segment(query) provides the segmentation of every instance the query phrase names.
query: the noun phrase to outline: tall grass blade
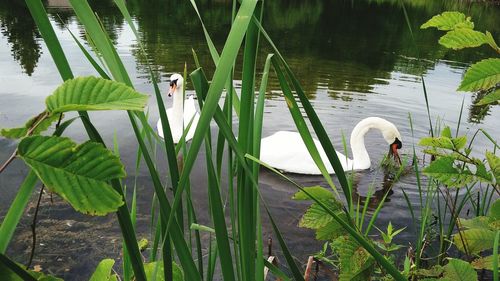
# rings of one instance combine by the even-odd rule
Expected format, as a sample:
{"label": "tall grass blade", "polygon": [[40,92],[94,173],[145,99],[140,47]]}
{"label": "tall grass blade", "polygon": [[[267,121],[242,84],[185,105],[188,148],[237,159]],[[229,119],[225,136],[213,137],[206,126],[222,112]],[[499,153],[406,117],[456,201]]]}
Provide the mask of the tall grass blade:
{"label": "tall grass blade", "polygon": [[397,268],[375,249],[370,240],[366,238],[355,229],[349,223],[345,221],[340,217],[320,200],[294,181],[288,177],[284,175],[277,170],[271,167],[265,163],[261,161],[250,155],[246,155],[247,158],[258,163],[263,166],[270,170],[292,184],[297,188],[303,192],[312,200],[320,206],[354,238],[364,249],[368,251],[383,268],[396,280],[401,281],[406,279]]}
{"label": "tall grass blade", "polygon": [[[298,130],[312,158],[321,172],[324,177],[335,192],[338,195],[334,184],[321,158],[318,150],[314,143],[313,139],[293,94],[282,71],[278,61],[274,56],[272,59],[273,67],[278,77],[279,83],[285,97],[286,103]],[[339,168],[343,171],[342,167]]]}
{"label": "tall grass blade", "polygon": [[26,281],[37,281],[37,279],[32,276],[24,269],[14,262],[9,259],[8,257],[1,253],[0,254],[0,265],[4,266],[21,278]]}
{"label": "tall grass blade", "polygon": [[[351,210],[352,202],[351,190],[347,178],[333,146],[322,124],[307,98],[299,83],[290,68],[270,37],[257,19],[253,17],[253,21],[259,28],[261,33],[267,41],[285,68],[286,72],[293,84],[302,105],[325,152],[333,168],[343,190],[348,205],[348,209]],[[326,178],[328,182],[329,175]]]}
{"label": "tall grass blade", "polygon": [[[171,208],[175,209],[179,206],[182,196],[182,192],[189,179],[189,175],[193,167],[205,135],[208,130],[211,120],[218,106],[218,102],[220,98],[226,80],[232,68],[232,63],[235,59],[254,10],[256,5],[255,1],[249,0],[243,2],[239,10],[234,24],[231,29],[211,83],[207,94],[207,98],[201,111],[199,121],[193,137],[191,145],[184,163],[184,169],[180,178],[178,188]],[[171,213],[167,225],[167,230],[170,228],[173,218]]]}
{"label": "tall grass blade", "polygon": [[493,274],[493,280],[498,281],[499,279],[499,253],[498,253],[500,237],[500,231],[497,231],[495,237],[493,249],[493,262],[492,266]]}
{"label": "tall grass blade", "polygon": [[[210,208],[216,236],[217,244],[219,250],[221,265],[221,269],[223,274],[224,280],[235,280],[235,277],[229,241],[225,219],[223,205],[221,199],[219,180],[218,180],[212,160],[212,153],[209,141],[205,141],[206,159],[208,178],[208,192],[210,203]],[[208,91],[208,82],[201,68],[199,68],[190,74],[191,79],[199,101],[203,101],[207,91]],[[206,135],[210,134],[209,130]]]}

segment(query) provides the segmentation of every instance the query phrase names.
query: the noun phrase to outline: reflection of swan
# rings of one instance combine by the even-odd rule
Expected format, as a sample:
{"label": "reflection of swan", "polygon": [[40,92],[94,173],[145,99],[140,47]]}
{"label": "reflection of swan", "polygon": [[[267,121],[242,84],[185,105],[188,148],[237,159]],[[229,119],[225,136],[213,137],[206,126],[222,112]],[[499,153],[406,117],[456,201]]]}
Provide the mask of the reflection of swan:
{"label": "reflection of swan", "polygon": [[[309,153],[299,133],[295,132],[279,131],[272,135],[262,139],[261,145],[260,160],[278,169],[288,172],[303,174],[321,174],[315,163]],[[337,154],[344,170],[357,170],[368,169],[371,164],[370,159],[365,147],[364,140],[364,135],[372,128],[380,130],[384,138],[390,145],[390,152],[399,162],[399,157],[397,151],[402,146],[400,134],[395,125],[384,119],[376,117],[369,117],[360,121],[355,127],[352,132],[350,141],[353,158],[352,160],[337,151]],[[319,151],[321,157],[326,166],[329,173],[333,174],[334,171],[319,141],[314,139],[315,144]]]}
{"label": "reflection of swan", "polygon": [[[167,96],[173,96],[173,107],[166,110],[166,111],[174,143],[178,143],[184,131],[184,128],[193,120],[185,139],[187,141],[193,137],[199,119],[199,115],[196,109],[193,96],[191,96],[184,101],[183,96],[183,77],[179,74],[175,73],[170,78],[170,89]],[[160,137],[164,138],[161,119],[157,123],[157,129]]]}

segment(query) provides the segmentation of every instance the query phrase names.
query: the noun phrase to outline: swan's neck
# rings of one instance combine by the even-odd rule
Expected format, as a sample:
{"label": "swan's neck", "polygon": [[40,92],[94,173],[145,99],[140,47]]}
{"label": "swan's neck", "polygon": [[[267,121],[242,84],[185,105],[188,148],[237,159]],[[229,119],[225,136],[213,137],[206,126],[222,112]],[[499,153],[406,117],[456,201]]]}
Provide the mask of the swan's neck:
{"label": "swan's neck", "polygon": [[184,101],[183,96],[183,91],[182,86],[177,88],[175,92],[173,94],[173,99],[172,120],[172,133],[175,135],[181,135],[183,131],[183,105]]}
{"label": "swan's neck", "polygon": [[356,125],[351,134],[350,142],[352,151],[353,163],[353,169],[357,170],[360,169],[366,169],[370,167],[371,163],[370,158],[365,146],[364,137],[365,135],[370,129],[375,128],[379,129],[378,118],[366,118],[361,121]]}

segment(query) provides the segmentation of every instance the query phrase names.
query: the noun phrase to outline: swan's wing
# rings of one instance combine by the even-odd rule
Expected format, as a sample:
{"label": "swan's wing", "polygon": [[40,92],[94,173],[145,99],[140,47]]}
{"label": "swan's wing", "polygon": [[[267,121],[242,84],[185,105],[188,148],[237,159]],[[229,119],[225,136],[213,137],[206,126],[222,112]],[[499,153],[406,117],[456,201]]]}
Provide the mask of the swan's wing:
{"label": "swan's wing", "polygon": [[158,135],[162,138],[164,138],[164,136],[163,132],[161,119],[159,119],[157,123],[157,127]]}
{"label": "swan's wing", "polygon": [[[157,127],[158,135],[162,138],[164,138],[163,130],[162,125],[161,119],[158,119],[157,123]],[[172,108],[168,108],[166,111],[167,115],[167,118],[169,121],[172,120],[173,109]]]}
{"label": "swan's wing", "polygon": [[184,123],[184,127],[187,127],[189,123],[193,120],[191,125],[189,131],[186,136],[186,141],[190,140],[193,136],[199,120],[199,114],[196,108],[195,103],[193,96],[190,96],[189,98],[184,101],[184,117],[183,115]]}
{"label": "swan's wing", "polygon": [[261,144],[261,148],[260,159],[271,166],[287,172],[316,175],[317,174],[321,174],[309,153],[299,133],[293,132],[281,131],[262,139]]}

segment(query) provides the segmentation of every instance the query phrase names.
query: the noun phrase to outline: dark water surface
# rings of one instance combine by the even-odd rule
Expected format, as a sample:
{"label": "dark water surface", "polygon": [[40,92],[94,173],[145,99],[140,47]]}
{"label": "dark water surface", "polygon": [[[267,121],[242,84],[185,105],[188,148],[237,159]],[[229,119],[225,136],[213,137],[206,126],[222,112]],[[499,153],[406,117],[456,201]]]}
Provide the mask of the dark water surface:
{"label": "dark water surface", "polygon": [[[439,119],[456,129],[462,102],[464,103],[461,132],[470,136],[479,128],[483,128],[497,140],[500,132],[498,108],[483,109],[471,106],[476,96],[455,91],[468,64],[495,54],[486,47],[456,52],[441,48],[436,41],[442,33],[432,30],[420,30],[419,26],[432,16],[446,10],[460,10],[472,16],[478,30],[488,30],[500,41],[499,6],[458,1],[410,1],[406,6],[421,59],[417,60],[417,53],[398,0],[360,1],[280,1],[266,1],[264,24],[296,74],[337,148],[341,150],[341,132],[347,136],[360,119],[370,116],[380,116],[396,124],[403,137],[403,155],[410,155],[414,144],[422,137],[428,135],[429,126],[420,76],[425,78],[433,122]],[[195,69],[190,49],[196,50],[208,74],[212,74],[214,68],[208,52],[199,22],[188,1],[128,0],[127,4],[140,33],[140,39],[148,55],[147,60],[139,55],[139,45],[128,26],[110,0],[89,1],[99,14],[138,90],[145,93],[153,93],[147,70],[148,63],[160,77],[162,90],[166,90],[168,77],[175,72],[182,72],[185,62],[190,72]],[[61,82],[58,72],[22,1],[0,1],[0,128],[18,126],[44,109],[44,100]],[[108,257],[118,259],[121,245],[118,225],[113,215],[101,218],[80,215],[54,196],[43,195],[39,217],[37,247],[34,262],[47,271],[70,280],[87,280],[99,260]],[[261,191],[299,263],[305,263],[308,255],[319,250],[322,243],[314,240],[314,233],[297,227],[298,221],[308,204],[289,200],[295,189],[267,171],[261,171]],[[97,75],[86,61],[67,30],[71,31],[85,41],[83,29],[64,0],[45,1],[55,28],[75,75]],[[91,113],[92,119],[110,147],[113,135],[117,135],[121,154],[130,176],[124,181],[130,189],[134,184],[134,166],[137,148],[135,137],[124,112]],[[410,214],[402,194],[403,188],[416,205],[418,196],[414,175],[410,173],[397,182],[381,213],[377,225],[383,229],[390,220],[397,228],[407,226],[400,238],[410,240],[416,231],[411,224]],[[391,184],[378,164],[387,150],[387,146],[377,132],[367,134],[367,148],[372,158],[372,169],[355,174],[356,198],[365,196],[369,187],[375,188],[380,197]],[[278,130],[293,130],[294,126],[276,80],[272,76],[266,101],[264,137]],[[230,2],[218,0],[199,3],[200,10],[217,47],[221,50],[230,26]],[[0,219],[4,215],[27,171],[26,166],[17,159],[0,177]],[[35,193],[8,252],[17,261],[26,263],[31,247],[31,222],[38,193]],[[147,170],[141,169],[137,177],[139,237],[149,238],[148,228],[152,185]],[[201,223],[210,224],[209,218],[203,153],[196,164],[192,179],[193,198]],[[15,149],[15,142],[0,137],[0,162],[4,162]],[[325,184],[321,177],[292,175],[294,179],[305,185]],[[87,139],[82,126],[75,123],[66,134],[80,141]],[[150,99],[150,121],[153,126],[158,118],[154,99]],[[271,49],[263,43],[258,69],[262,69],[265,56]],[[476,147],[482,149],[490,144],[480,136],[476,141]],[[265,236],[271,233],[270,225],[264,221]],[[413,133],[410,128],[409,115],[413,119]],[[236,69],[236,79],[240,76],[240,69]]]}

